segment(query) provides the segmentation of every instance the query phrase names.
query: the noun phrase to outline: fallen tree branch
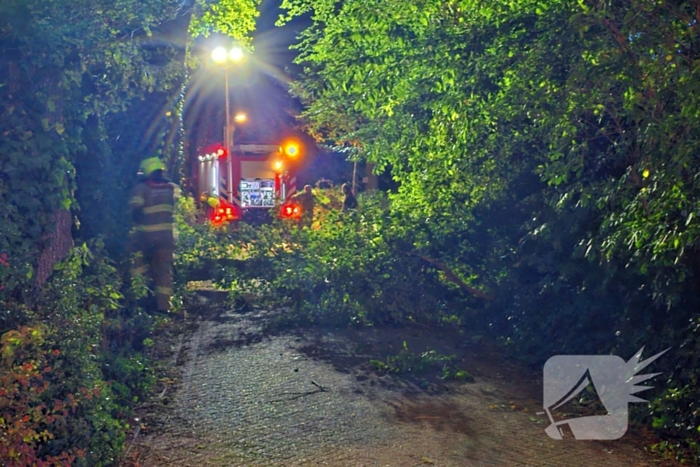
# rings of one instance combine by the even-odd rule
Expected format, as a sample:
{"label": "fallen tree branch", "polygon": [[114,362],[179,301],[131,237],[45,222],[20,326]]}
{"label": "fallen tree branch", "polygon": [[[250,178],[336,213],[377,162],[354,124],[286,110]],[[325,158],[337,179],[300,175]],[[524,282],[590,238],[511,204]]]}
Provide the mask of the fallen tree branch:
{"label": "fallen tree branch", "polygon": [[445,278],[458,286],[463,290],[479,298],[491,301],[493,297],[479,290],[473,288],[468,285],[460,278],[448,267],[444,264],[438,261],[418,253],[413,252],[412,255],[421,259],[435,266],[445,274]]}

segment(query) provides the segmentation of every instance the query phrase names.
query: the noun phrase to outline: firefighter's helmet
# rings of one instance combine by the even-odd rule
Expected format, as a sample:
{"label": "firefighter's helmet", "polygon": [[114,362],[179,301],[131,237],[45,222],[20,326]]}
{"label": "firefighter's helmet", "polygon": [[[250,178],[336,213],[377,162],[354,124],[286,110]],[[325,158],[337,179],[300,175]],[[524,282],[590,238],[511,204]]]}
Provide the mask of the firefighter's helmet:
{"label": "firefighter's helmet", "polygon": [[165,170],[165,166],[163,162],[157,157],[151,157],[153,158],[148,158],[142,161],[140,167],[140,171],[147,177],[157,170]]}

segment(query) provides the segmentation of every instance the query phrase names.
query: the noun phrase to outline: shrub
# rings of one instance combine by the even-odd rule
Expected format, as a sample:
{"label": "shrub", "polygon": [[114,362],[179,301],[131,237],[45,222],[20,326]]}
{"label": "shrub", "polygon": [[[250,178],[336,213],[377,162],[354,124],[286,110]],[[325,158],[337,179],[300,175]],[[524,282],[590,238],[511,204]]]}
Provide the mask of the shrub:
{"label": "shrub", "polygon": [[19,325],[1,335],[0,343],[0,457],[10,459],[8,466],[43,465],[101,467],[115,465],[121,455],[129,426],[127,420],[135,401],[145,397],[152,383],[152,375],[142,356],[133,351],[133,343],[127,334],[117,339],[107,331],[108,324],[128,328],[136,315],[123,308],[124,298],[119,272],[106,259],[100,243],[96,242],[89,247],[85,245],[74,248],[69,256],[59,264],[41,296],[32,309],[15,305],[17,315],[29,325]]}
{"label": "shrub", "polygon": [[23,326],[18,329],[7,332],[0,338],[0,360],[3,370],[0,375],[0,458],[4,459],[6,467],[16,467],[33,465],[42,466],[70,466],[77,456],[84,454],[74,447],[51,455],[43,455],[41,451],[45,443],[55,438],[59,424],[65,423],[78,404],[73,394],[68,394],[62,399],[44,397],[45,393],[51,389],[53,366],[60,354],[60,350],[47,345],[48,329],[44,326],[38,324],[35,328]]}

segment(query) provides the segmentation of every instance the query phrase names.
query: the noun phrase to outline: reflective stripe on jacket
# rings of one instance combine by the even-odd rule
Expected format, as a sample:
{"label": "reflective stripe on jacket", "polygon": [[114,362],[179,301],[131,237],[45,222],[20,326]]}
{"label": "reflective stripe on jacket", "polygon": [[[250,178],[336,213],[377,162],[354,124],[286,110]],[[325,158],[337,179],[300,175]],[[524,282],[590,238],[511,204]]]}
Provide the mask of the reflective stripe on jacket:
{"label": "reflective stripe on jacket", "polygon": [[137,185],[130,201],[130,205],[136,224],[135,229],[141,240],[150,243],[161,243],[165,247],[172,245],[174,240],[174,221],[173,217],[175,200],[178,195],[179,189],[176,185],[170,182],[162,182],[148,181]]}

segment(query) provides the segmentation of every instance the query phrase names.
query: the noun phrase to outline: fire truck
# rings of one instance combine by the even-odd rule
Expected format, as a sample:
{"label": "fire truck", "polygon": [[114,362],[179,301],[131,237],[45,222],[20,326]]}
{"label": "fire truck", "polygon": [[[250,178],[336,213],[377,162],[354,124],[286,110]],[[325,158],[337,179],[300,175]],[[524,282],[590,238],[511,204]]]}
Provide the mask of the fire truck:
{"label": "fire truck", "polygon": [[218,143],[207,146],[201,149],[193,163],[192,171],[199,194],[206,193],[211,197],[218,198],[218,206],[212,210],[211,221],[215,224],[240,220],[249,220],[270,213],[279,217],[293,217],[296,213],[290,202],[291,198],[296,192],[296,175],[301,149],[299,143],[291,140],[280,145],[270,144],[242,144],[234,145],[230,157],[224,145]]}

